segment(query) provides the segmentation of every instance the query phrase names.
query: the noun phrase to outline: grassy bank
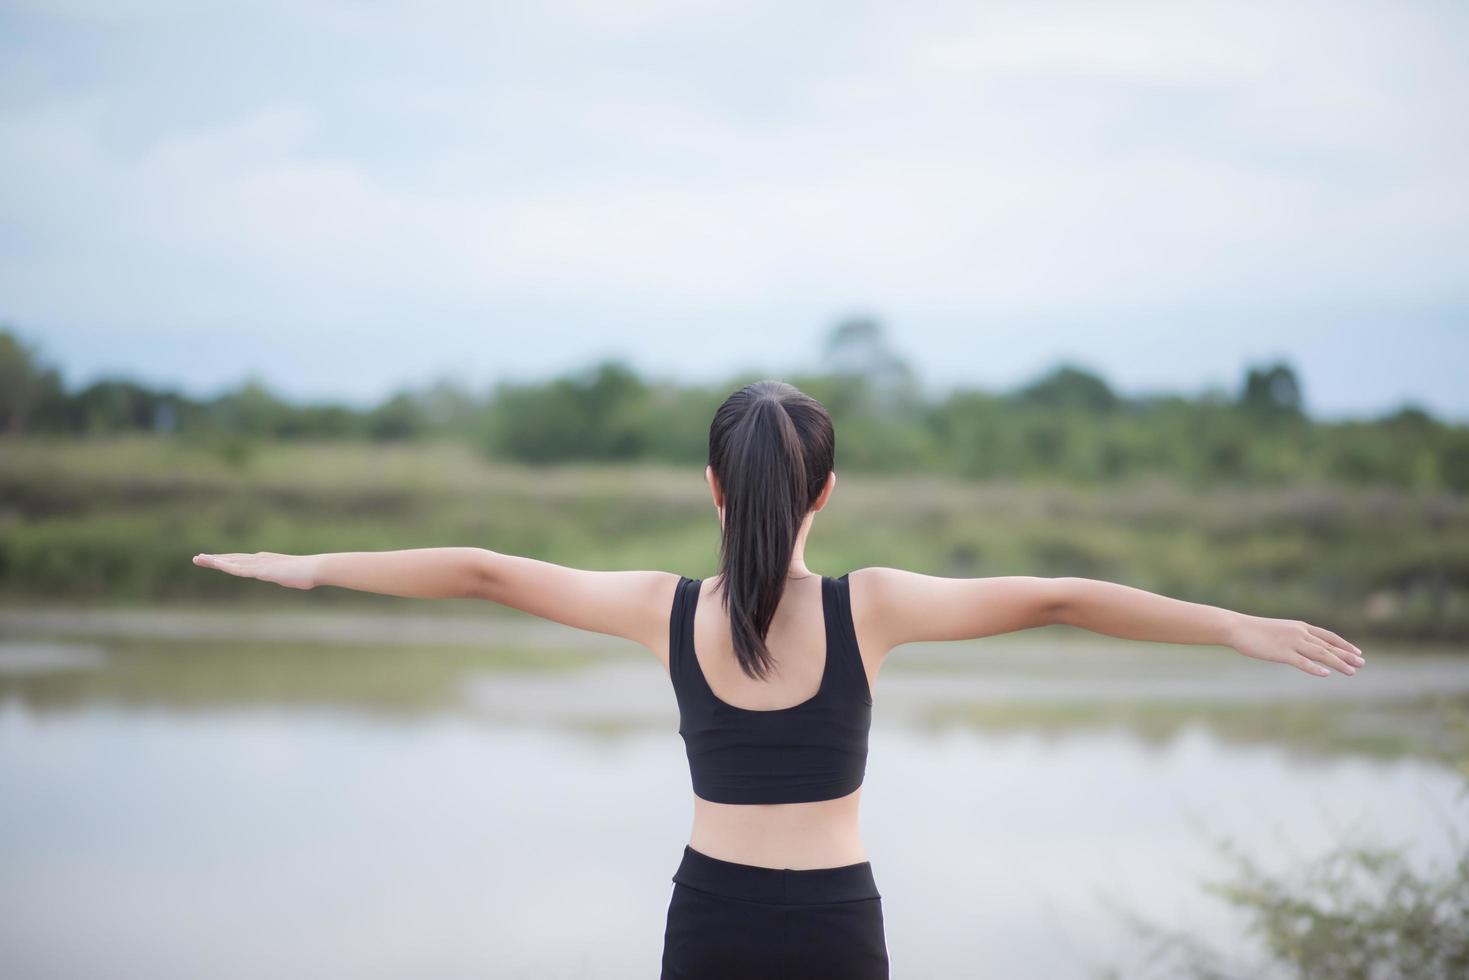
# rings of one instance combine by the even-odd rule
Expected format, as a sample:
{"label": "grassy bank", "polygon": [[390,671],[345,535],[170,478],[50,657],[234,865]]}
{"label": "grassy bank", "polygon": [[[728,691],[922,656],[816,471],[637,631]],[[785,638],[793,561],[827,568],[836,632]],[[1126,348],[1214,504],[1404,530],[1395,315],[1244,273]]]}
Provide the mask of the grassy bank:
{"label": "grassy bank", "polygon": [[[274,586],[203,573],[188,562],[193,553],[268,550],[295,553],[465,544],[595,568],[658,567],[697,576],[712,573],[718,545],[717,522],[699,469],[656,465],[530,467],[486,462],[469,448],[453,442],[385,446],[333,443],[191,445],[165,436],[129,436],[92,440],[8,440],[0,466],[0,602],[262,601],[279,597]],[[806,555],[812,566],[832,574],[880,563],[943,575],[1039,574],[1096,577],[1265,615],[1300,617],[1362,637],[1469,640],[1469,501],[1457,494],[1321,485],[1280,489],[1221,486],[1199,490],[1158,480],[1088,488],[1037,482],[848,475],[819,519]],[[337,589],[298,597],[308,604],[382,601]]]}

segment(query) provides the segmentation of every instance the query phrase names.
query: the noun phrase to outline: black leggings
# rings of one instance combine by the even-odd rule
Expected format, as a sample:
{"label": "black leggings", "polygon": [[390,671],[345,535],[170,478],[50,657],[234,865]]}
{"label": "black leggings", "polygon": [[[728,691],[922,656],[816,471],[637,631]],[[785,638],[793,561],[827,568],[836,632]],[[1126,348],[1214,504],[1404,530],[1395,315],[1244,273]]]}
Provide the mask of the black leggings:
{"label": "black leggings", "polygon": [[886,980],[890,976],[882,909],[870,862],[820,869],[778,869],[729,862],[706,855],[686,845],[674,881],[665,930],[661,980],[744,978],[767,980],[826,978],[833,980]]}

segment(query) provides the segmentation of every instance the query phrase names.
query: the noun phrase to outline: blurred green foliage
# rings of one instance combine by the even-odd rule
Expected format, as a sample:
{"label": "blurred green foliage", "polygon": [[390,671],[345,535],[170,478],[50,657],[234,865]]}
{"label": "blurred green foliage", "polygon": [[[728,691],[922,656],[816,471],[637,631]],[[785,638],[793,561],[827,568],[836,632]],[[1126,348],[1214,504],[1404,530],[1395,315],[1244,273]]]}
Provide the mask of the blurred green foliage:
{"label": "blurred green foliage", "polygon": [[1445,866],[1426,871],[1415,868],[1402,848],[1339,844],[1320,857],[1288,873],[1270,873],[1235,844],[1225,841],[1219,845],[1233,872],[1231,879],[1207,884],[1206,889],[1246,917],[1248,932],[1262,949],[1248,960],[1239,950],[1222,950],[1192,933],[1152,923],[1137,914],[1124,914],[1149,945],[1146,967],[1100,973],[1105,977],[1181,977],[1201,980],[1263,980],[1267,978],[1307,978],[1311,980],[1457,980],[1469,974],[1469,846],[1457,833],[1453,840],[1456,857]]}
{"label": "blurred green foliage", "polygon": [[[0,599],[143,600],[212,598],[235,601],[276,595],[279,587],[202,572],[188,560],[195,552],[317,552],[467,545],[584,567],[665,569],[711,575],[718,555],[718,523],[700,467],[654,463],[529,465],[488,460],[470,445],[451,439],[388,443],[282,440],[252,442],[245,457],[159,433],[87,438],[10,438],[0,470]],[[1441,640],[1469,638],[1469,500],[1461,495],[1399,488],[1310,483],[1290,487],[1186,486],[1167,479],[1136,478],[1101,488],[1033,478],[966,481],[932,474],[844,474],[808,545],[807,560],[833,574],[875,563],[952,576],[1031,574],[1101,578],[1262,615],[1303,618],[1362,640],[1370,636]],[[356,602],[354,592],[311,592],[313,602]]]}
{"label": "blurred green foliage", "polygon": [[[1096,971],[1099,980],[1127,977],[1190,978],[1194,980],[1261,980],[1284,978],[1367,980],[1456,980],[1469,975],[1469,839],[1451,817],[1443,817],[1448,859],[1425,867],[1413,853],[1423,842],[1415,838],[1402,843],[1357,840],[1345,834],[1316,856],[1279,872],[1266,869],[1259,859],[1229,837],[1212,842],[1228,871],[1225,877],[1204,883],[1204,892],[1224,902],[1241,920],[1250,944],[1225,950],[1188,929],[1154,921],[1114,899],[1104,899],[1145,944],[1140,961],[1123,968],[1109,966]],[[1436,699],[1435,749],[1429,752],[1464,776],[1461,793],[1469,793],[1469,709],[1461,699]]]}
{"label": "blurred green foliage", "polygon": [[[854,320],[833,331],[827,350],[828,374],[789,379],[825,403],[837,421],[840,488],[818,523],[807,558],[835,573],[875,563],[952,576],[1028,574],[1101,578],[1258,614],[1302,618],[1358,637],[1463,640],[1469,630],[1469,428],[1446,425],[1411,407],[1374,421],[1321,424],[1304,415],[1299,380],[1283,364],[1250,369],[1238,396],[1121,398],[1099,378],[1071,364],[1006,394],[964,390],[927,400],[872,320]],[[709,419],[728,392],[757,374],[706,387],[651,381],[614,362],[540,383],[501,384],[479,399],[442,382],[418,393],[399,393],[371,411],[285,404],[255,379],[212,401],[194,401],[122,381],[102,381],[70,394],[15,336],[0,332],[0,413],[0,598],[142,601],[175,598],[249,598],[256,590],[190,565],[194,552],[320,552],[468,544],[585,567],[649,567],[707,575],[718,553],[718,527],[702,474]]]}
{"label": "blurred green foliage", "polygon": [[[880,325],[867,318],[838,324],[827,340],[824,372],[785,376],[828,406],[837,424],[839,465],[848,472],[933,473],[965,478],[1040,476],[1091,485],[1142,475],[1162,475],[1196,486],[1224,483],[1280,486],[1311,480],[1469,493],[1469,426],[1446,424],[1411,404],[1373,420],[1318,422],[1306,415],[1301,378],[1284,362],[1249,367],[1236,394],[1121,396],[1100,377],[1078,365],[1064,364],[1010,392],[963,388],[925,398],[911,370],[886,346]],[[652,461],[691,465],[706,461],[708,424],[721,400],[755,374],[714,385],[685,385],[642,377],[622,362],[605,361],[538,383],[503,382],[478,395],[448,381],[393,394],[368,411],[327,404],[290,405],[253,377],[213,399],[201,400],[119,379],[102,379],[76,391],[65,391],[56,373],[10,331],[0,330],[0,420],[6,433],[63,436],[163,432],[213,447],[226,458],[243,464],[253,442],[269,440],[376,442],[457,438],[495,459],[533,464]]]}

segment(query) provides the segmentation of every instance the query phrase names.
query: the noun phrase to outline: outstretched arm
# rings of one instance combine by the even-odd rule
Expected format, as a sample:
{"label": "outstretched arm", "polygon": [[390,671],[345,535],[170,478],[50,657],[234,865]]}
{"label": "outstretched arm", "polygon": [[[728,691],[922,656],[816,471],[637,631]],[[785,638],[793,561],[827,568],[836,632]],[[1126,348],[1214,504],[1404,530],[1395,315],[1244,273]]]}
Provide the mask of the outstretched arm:
{"label": "outstretched arm", "polygon": [[379,552],[360,552],[295,555],[274,553],[228,554],[196,554],[194,564],[242,577],[254,578],[292,588],[307,590],[325,585],[403,597],[424,598],[465,598],[475,596],[482,580],[488,552],[472,547],[442,547]]}
{"label": "outstretched arm", "polygon": [[1057,621],[1110,636],[1159,642],[1228,645],[1246,656],[1288,664],[1311,674],[1326,675],[1331,667],[1349,675],[1366,662],[1359,649],[1330,630],[1300,621],[1253,616],[1214,606],[1171,598],[1117,583],[1084,578],[1062,578],[1062,601],[1057,609]]}
{"label": "outstretched arm", "polygon": [[273,553],[198,555],[192,560],[198,565],[299,589],[333,586],[402,597],[485,599],[576,628],[632,639],[657,652],[667,644],[668,620],[677,574],[658,571],[604,571],[584,570],[473,547],[442,547],[391,551],[289,555]]}
{"label": "outstretched arm", "polygon": [[1054,624],[1065,624],[1120,638],[1172,643],[1225,645],[1253,658],[1287,664],[1314,675],[1326,675],[1331,667],[1350,675],[1365,662],[1360,650],[1331,631],[1297,620],[1257,617],[1213,606],[1176,599],[1107,581],[1070,577],[1006,576],[950,579],[883,567],[870,567],[851,572],[853,615],[860,619],[859,631],[879,645],[878,657],[885,657],[890,648],[907,642],[972,639]]}

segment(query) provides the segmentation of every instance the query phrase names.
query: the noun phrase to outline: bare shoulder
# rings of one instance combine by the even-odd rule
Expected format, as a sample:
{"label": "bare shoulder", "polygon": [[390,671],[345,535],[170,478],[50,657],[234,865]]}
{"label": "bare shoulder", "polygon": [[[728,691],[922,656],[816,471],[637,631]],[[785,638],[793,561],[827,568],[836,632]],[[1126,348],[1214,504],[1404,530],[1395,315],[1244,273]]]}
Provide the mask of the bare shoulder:
{"label": "bare shoulder", "polygon": [[571,627],[629,639],[650,649],[666,663],[670,614],[676,588],[682,576],[673,572],[654,570],[586,570],[519,556],[494,554],[488,564],[480,597]]}
{"label": "bare shoulder", "polygon": [[683,578],[682,574],[671,572],[650,572],[644,585],[645,589],[643,601],[648,610],[648,618],[651,624],[649,638],[644,643],[667,669],[670,650],[672,608],[679,584]]}
{"label": "bare shoulder", "polygon": [[973,639],[1055,623],[1065,599],[1067,579],[1035,576],[942,577],[883,566],[868,566],[848,573],[854,626],[873,648],[870,652],[880,658],[893,648],[911,642]]}

